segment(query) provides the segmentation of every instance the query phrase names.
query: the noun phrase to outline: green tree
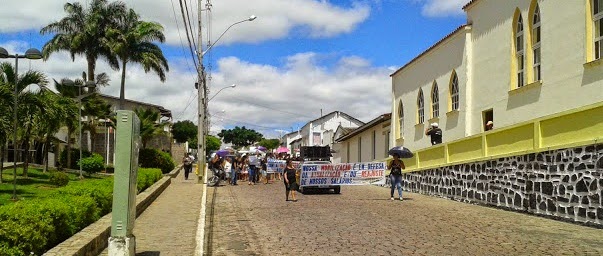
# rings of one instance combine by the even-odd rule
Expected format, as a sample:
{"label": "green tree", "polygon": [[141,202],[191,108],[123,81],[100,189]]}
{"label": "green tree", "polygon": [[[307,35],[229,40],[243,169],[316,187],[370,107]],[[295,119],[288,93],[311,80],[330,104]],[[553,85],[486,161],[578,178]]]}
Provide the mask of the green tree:
{"label": "green tree", "polygon": [[254,130],[245,128],[245,126],[241,127],[236,126],[234,129],[228,130],[223,130],[217,135],[226,143],[232,143],[236,148],[245,147],[253,144],[263,139],[263,135],[259,133]]}
{"label": "green tree", "polygon": [[101,57],[105,58],[112,69],[118,70],[119,66],[119,62],[117,57],[108,44],[106,32],[109,28],[116,27],[119,17],[125,16],[127,9],[124,3],[120,1],[110,2],[107,0],[92,0],[87,10],[78,2],[64,4],[64,9],[67,15],[59,21],[53,22],[40,30],[41,35],[54,34],[53,38],[43,46],[43,54],[45,59],[48,59],[51,54],[61,51],[69,51],[73,60],[76,55],[84,55],[87,62],[88,80],[91,81],[95,79],[95,75],[96,61]]}
{"label": "green tree", "polygon": [[211,135],[207,135],[206,138],[206,147],[207,147],[206,151],[209,152],[217,150],[220,148],[221,144],[222,143],[220,139],[216,137]]}
{"label": "green tree", "polygon": [[258,144],[261,146],[265,147],[270,151],[277,148],[280,144],[280,141],[277,139],[262,139]]}
{"label": "green tree", "polygon": [[127,14],[120,17],[118,26],[115,28],[109,28],[107,32],[108,42],[113,52],[116,53],[122,64],[122,70],[120,94],[120,104],[119,108],[123,109],[125,101],[125,91],[126,69],[129,62],[141,64],[145,72],[154,71],[163,83],[166,79],[166,71],[169,71],[168,63],[160,47],[152,42],[157,41],[164,43],[165,39],[163,32],[163,28],[159,23],[151,22],[141,21],[139,16],[134,10],[130,9]]}
{"label": "green tree", "polygon": [[179,143],[189,142],[189,144],[193,145],[195,144],[191,144],[193,139],[196,138],[198,129],[196,125],[191,121],[190,120],[187,120],[183,121],[179,121],[173,124],[172,129],[171,131],[174,139]]}
{"label": "green tree", "polygon": [[[3,74],[1,69],[0,71],[0,166],[3,166],[8,148],[8,138],[13,128],[12,115],[12,110],[11,112],[14,97],[13,96],[14,93],[10,90],[10,84],[5,80],[5,76]],[[0,168],[0,183],[3,183],[2,176],[2,168]]]}
{"label": "green tree", "polygon": [[162,125],[159,122],[161,116],[159,112],[152,109],[139,109],[141,108],[135,110],[136,115],[137,115],[141,122],[140,127],[140,134],[142,142],[143,148],[146,148],[148,142],[154,137],[163,133]]}
{"label": "green tree", "polygon": [[[8,63],[0,63],[0,73],[3,73],[2,77],[6,76],[3,84],[8,86],[11,91],[15,91],[15,85],[19,104],[17,109],[12,109],[8,113],[12,116],[13,111],[17,111],[19,127],[23,128],[21,131],[21,140],[17,139],[18,140],[12,144],[18,149],[19,145],[24,145],[22,159],[25,161],[23,167],[24,171],[23,173],[26,178],[29,163],[29,159],[26,154],[29,150],[33,126],[35,124],[33,119],[37,111],[44,111],[45,107],[43,102],[39,96],[39,93],[34,93],[24,90],[30,85],[34,84],[44,87],[48,82],[45,75],[38,71],[30,70],[18,76],[16,86],[15,83],[15,76],[16,74],[13,66]],[[12,95],[13,99],[11,102],[14,102],[14,95]]]}

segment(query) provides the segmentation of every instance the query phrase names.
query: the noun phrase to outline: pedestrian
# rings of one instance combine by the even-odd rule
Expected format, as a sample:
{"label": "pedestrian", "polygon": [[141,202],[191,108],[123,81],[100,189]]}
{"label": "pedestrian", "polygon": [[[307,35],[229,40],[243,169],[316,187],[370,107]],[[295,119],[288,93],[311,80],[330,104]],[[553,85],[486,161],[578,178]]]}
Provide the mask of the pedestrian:
{"label": "pedestrian", "polygon": [[231,162],[232,160],[232,168],[231,172],[232,174],[230,184],[234,186],[237,185],[237,180],[240,172],[239,163],[240,159],[237,155],[237,157],[233,156]]}
{"label": "pedestrian", "polygon": [[261,169],[262,177],[264,180],[264,184],[268,184],[269,182],[269,176],[267,172],[267,167],[268,155],[265,156],[265,157],[261,159],[260,163]]}
{"label": "pedestrian", "polygon": [[232,170],[232,166],[231,159],[229,156],[225,156],[223,161],[222,163],[222,167],[226,174],[226,178],[231,184],[232,175],[233,177]]}
{"label": "pedestrian", "polygon": [[182,161],[184,172],[185,181],[186,180],[188,180],[189,173],[192,171],[193,160],[190,157],[188,153],[185,153],[183,158]]}
{"label": "pedestrian", "polygon": [[390,171],[390,178],[391,187],[390,196],[390,200],[394,200],[394,192],[396,187],[397,187],[400,201],[403,201],[402,190],[402,170],[406,168],[402,160],[400,159],[398,154],[394,154],[393,159],[390,163],[389,162],[388,168]]}
{"label": "pedestrian", "polygon": [[431,138],[431,144],[434,145],[442,143],[442,130],[438,127],[438,123],[432,123],[429,129],[428,127],[425,132],[425,135],[429,135]]}
{"label": "pedestrian", "polygon": [[286,162],[286,166],[283,173],[286,191],[286,201],[289,201],[290,194],[293,202],[297,202],[296,196],[295,195],[295,191],[296,191],[298,187],[296,179],[296,171],[294,167],[293,168],[292,160],[287,158]]}

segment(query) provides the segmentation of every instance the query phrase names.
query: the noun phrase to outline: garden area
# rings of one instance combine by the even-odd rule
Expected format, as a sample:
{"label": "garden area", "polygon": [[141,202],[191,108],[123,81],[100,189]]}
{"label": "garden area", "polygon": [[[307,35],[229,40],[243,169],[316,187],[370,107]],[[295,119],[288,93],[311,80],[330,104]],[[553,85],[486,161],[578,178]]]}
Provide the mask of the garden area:
{"label": "garden area", "polygon": [[[16,189],[17,201],[11,200],[13,193],[13,168],[3,170],[0,188],[0,255],[40,255],[65,240],[111,211],[112,204],[113,176],[98,174],[92,174],[80,180],[77,174],[57,171],[44,172],[40,169],[29,167],[27,178],[23,177],[23,168],[17,168],[17,185]],[[137,187],[139,194],[163,177],[161,169],[155,168],[138,168]]]}

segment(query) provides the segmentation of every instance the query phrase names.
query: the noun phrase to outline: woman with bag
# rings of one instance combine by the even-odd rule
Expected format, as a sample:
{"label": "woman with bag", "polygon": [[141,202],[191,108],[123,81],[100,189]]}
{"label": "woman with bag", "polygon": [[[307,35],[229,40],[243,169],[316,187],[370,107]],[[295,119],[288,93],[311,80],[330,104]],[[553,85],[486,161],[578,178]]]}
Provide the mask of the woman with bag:
{"label": "woman with bag", "polygon": [[284,179],[285,183],[286,193],[286,201],[289,201],[289,195],[291,195],[292,199],[291,201],[296,202],[297,202],[296,195],[295,197],[295,192],[298,188],[298,185],[296,181],[296,171],[294,167],[293,168],[292,160],[287,158],[286,162],[286,166],[283,172]]}
{"label": "woman with bag", "polygon": [[403,202],[402,191],[402,170],[406,168],[402,160],[400,159],[398,154],[394,154],[393,156],[393,160],[389,163],[388,168],[390,171],[390,183],[391,185],[390,200],[394,200],[394,192],[396,187],[398,188],[399,200]]}

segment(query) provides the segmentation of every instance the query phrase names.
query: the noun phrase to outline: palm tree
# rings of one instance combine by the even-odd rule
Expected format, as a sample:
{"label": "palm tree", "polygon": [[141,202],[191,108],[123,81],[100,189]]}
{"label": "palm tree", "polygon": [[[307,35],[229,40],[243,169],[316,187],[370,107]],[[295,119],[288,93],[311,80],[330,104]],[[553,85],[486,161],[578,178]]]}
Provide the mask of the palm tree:
{"label": "palm tree", "polygon": [[[13,97],[13,92],[10,91],[9,84],[5,81],[5,77],[2,75],[0,75],[0,166],[3,166],[5,160],[5,156],[8,150],[7,145],[9,133],[13,128],[12,123],[12,117],[10,109],[11,109]],[[2,174],[2,168],[0,168],[0,183],[3,183]],[[0,73],[3,74],[2,72],[0,69]]]}
{"label": "palm tree", "polygon": [[169,71],[168,63],[159,46],[153,43],[155,41],[164,42],[165,38],[163,31],[163,27],[158,23],[141,21],[138,14],[134,10],[130,9],[128,13],[121,17],[118,28],[109,28],[107,33],[108,43],[121,61],[122,65],[122,72],[120,94],[120,104],[119,109],[123,109],[125,101],[125,91],[126,69],[128,62],[139,63],[142,65],[145,72],[154,71],[163,83],[166,79],[166,71]]}
{"label": "palm tree", "polygon": [[100,120],[102,119],[106,121],[114,118],[111,110],[112,106],[105,101],[101,99],[95,95],[90,97],[83,100],[85,100],[82,111],[82,115],[88,117],[87,121],[83,125],[83,130],[90,132],[91,141],[91,145],[95,145],[96,139],[96,128],[101,125]]}
{"label": "palm tree", "polygon": [[[44,105],[37,93],[26,92],[25,90],[29,85],[36,84],[42,87],[44,87],[48,82],[45,75],[38,71],[29,70],[24,74],[20,75],[17,79],[17,83],[15,86],[15,71],[13,66],[8,63],[0,63],[0,73],[4,73],[6,76],[4,84],[9,86],[11,91],[14,91],[16,87],[19,105],[17,110],[13,109],[9,112],[17,111],[19,119],[18,121],[24,129],[23,131],[21,143],[25,144],[23,155],[24,155],[24,176],[27,177],[27,173],[29,161],[27,154],[29,150],[29,139],[31,138],[31,134],[33,122],[32,118],[36,111],[44,111]],[[15,150],[19,144],[19,141],[13,142]]]}
{"label": "palm tree", "polygon": [[163,133],[162,125],[159,122],[161,116],[159,112],[151,109],[136,109],[135,112],[140,120],[140,129],[139,129],[142,142],[143,148],[146,148],[148,142],[154,137]]}
{"label": "palm tree", "polygon": [[111,68],[117,70],[119,67],[119,63],[115,55],[106,43],[106,30],[114,26],[115,28],[118,17],[124,16],[127,11],[126,5],[120,1],[110,2],[107,0],[93,0],[87,10],[78,2],[64,4],[64,9],[67,15],[60,20],[52,23],[41,29],[40,33],[43,35],[48,34],[54,34],[53,38],[44,45],[43,50],[44,59],[48,59],[51,54],[60,51],[69,51],[73,60],[76,55],[85,55],[87,62],[88,80],[93,81],[95,77],[95,73],[96,61],[101,57],[107,60]]}

